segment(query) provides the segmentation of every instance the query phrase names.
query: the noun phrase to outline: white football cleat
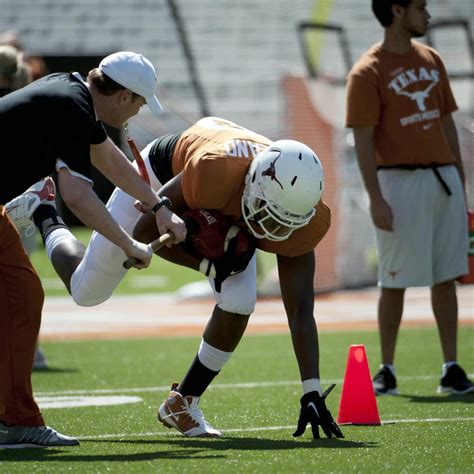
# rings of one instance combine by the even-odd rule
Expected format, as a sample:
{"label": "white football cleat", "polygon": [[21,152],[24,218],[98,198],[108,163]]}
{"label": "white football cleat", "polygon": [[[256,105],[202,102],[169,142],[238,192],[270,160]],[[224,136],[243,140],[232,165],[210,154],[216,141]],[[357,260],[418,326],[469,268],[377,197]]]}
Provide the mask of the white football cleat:
{"label": "white football cleat", "polygon": [[79,440],[59,433],[51,427],[45,426],[36,427],[22,426],[9,426],[0,422],[0,449],[42,448],[48,447],[71,446],[75,446],[80,444]]}
{"label": "white football cleat", "polygon": [[55,206],[55,184],[51,176],[41,180],[30,187],[24,193],[10,201],[5,206],[7,213],[17,229],[19,233],[27,237],[31,236],[35,230],[35,226],[32,220],[33,214],[40,204],[46,203]]}
{"label": "white football cleat", "polygon": [[199,401],[199,397],[187,396],[183,397],[180,393],[176,392],[177,384],[173,384],[172,389],[167,397],[159,408],[157,416],[159,421],[167,428],[174,428],[187,437],[206,437],[215,438],[223,436],[221,432],[213,428],[204,418],[204,416],[198,405]]}

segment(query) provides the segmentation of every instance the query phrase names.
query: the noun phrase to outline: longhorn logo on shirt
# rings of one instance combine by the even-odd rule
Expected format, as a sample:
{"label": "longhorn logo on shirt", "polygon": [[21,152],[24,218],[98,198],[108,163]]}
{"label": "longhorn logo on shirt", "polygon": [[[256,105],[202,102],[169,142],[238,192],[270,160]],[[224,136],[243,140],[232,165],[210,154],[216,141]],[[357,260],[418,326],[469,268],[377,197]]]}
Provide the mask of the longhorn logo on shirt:
{"label": "longhorn logo on shirt", "polygon": [[[435,69],[428,71],[425,67],[420,67],[417,71],[410,69],[400,72],[387,86],[398,95],[402,95],[408,97],[417,104],[417,106],[420,112],[425,112],[427,108],[426,107],[425,102],[434,86],[439,82],[439,71]],[[429,85],[422,90],[418,90],[411,92],[407,91],[406,87],[412,84],[418,83],[423,81],[432,81]]]}
{"label": "longhorn logo on shirt", "polygon": [[393,280],[396,277],[400,270],[387,270],[387,272]]}
{"label": "longhorn logo on shirt", "polygon": [[279,154],[270,164],[270,166],[266,169],[262,171],[262,176],[269,176],[272,181],[274,180],[280,185],[281,189],[284,189],[283,186],[276,176],[276,170],[275,165],[276,161],[280,158],[281,154]]}
{"label": "longhorn logo on shirt", "polygon": [[403,95],[409,97],[413,101],[415,101],[420,111],[422,112],[426,111],[425,101],[428,97],[431,90],[436,84],[436,82],[433,82],[424,90],[412,92],[404,91],[397,91],[397,95]]}

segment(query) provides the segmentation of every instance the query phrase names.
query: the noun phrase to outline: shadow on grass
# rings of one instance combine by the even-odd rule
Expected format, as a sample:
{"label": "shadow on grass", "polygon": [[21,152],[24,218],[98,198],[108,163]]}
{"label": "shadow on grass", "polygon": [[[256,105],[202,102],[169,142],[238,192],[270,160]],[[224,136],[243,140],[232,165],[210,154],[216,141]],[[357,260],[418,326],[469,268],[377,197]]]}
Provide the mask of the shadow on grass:
{"label": "shadow on grass", "polygon": [[[8,450],[0,451],[1,461],[23,461],[86,462],[105,461],[112,462],[135,461],[148,461],[160,459],[194,459],[223,459],[227,458],[223,451],[251,451],[260,450],[264,451],[318,448],[377,448],[378,444],[374,442],[357,442],[343,439],[297,440],[275,440],[256,438],[237,438],[228,437],[220,439],[192,439],[174,438],[163,440],[144,439],[140,440],[134,439],[82,441],[82,448],[88,448],[91,444],[101,443],[122,445],[116,449],[131,449],[123,445],[137,445],[151,447],[160,447],[161,451],[138,453],[75,454],[75,450],[81,450],[81,448],[73,448],[67,451],[63,448]],[[176,448],[170,451],[170,447]]]}
{"label": "shadow on grass", "polygon": [[151,444],[170,445],[187,448],[192,447],[196,447],[210,449],[215,451],[236,450],[246,450],[250,451],[261,450],[289,450],[305,448],[359,448],[378,447],[374,442],[357,442],[344,439],[329,438],[323,438],[316,440],[309,438],[302,440],[280,440],[246,437],[247,438],[225,436],[225,438],[212,439],[200,438],[189,439],[180,437],[163,440],[103,440],[99,442],[127,443],[128,444]]}
{"label": "shadow on grass", "polygon": [[76,368],[71,368],[51,367],[48,367],[44,368],[38,368],[31,370],[36,374],[47,374],[62,373],[60,374],[67,373],[76,373],[80,372],[80,369]]}
{"label": "shadow on grass", "polygon": [[474,403],[474,392],[469,394],[461,395],[432,395],[428,396],[407,394],[401,394],[397,396],[401,398],[406,398],[409,402],[414,403],[431,403],[435,404],[454,403],[465,403],[469,404]]}
{"label": "shadow on grass", "polygon": [[105,461],[109,462],[142,461],[150,461],[162,459],[181,459],[185,460],[192,459],[217,459],[224,458],[224,455],[214,455],[208,454],[198,449],[184,449],[177,451],[162,451],[139,453],[79,454],[73,454],[82,448],[76,447],[71,451],[57,448],[22,449],[6,450],[0,450],[0,460],[3,462],[7,461],[30,462],[90,462]]}

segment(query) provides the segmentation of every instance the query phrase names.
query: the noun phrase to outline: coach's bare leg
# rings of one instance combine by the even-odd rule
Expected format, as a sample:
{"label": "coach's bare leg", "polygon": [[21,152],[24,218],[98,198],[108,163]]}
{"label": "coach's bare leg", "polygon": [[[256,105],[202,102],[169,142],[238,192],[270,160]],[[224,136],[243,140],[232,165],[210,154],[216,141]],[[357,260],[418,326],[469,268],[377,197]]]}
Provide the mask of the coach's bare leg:
{"label": "coach's bare leg", "polygon": [[67,239],[57,244],[54,249],[51,256],[51,261],[55,270],[64,283],[70,293],[71,293],[70,282],[72,275],[84,257],[85,251],[85,246],[78,240]]}
{"label": "coach's bare leg", "polygon": [[431,300],[433,312],[436,320],[440,339],[445,362],[457,361],[457,337],[458,315],[458,307],[455,283],[451,280],[434,285],[431,289]]}
{"label": "coach's bare leg", "polygon": [[382,360],[383,364],[393,365],[397,337],[401,321],[403,311],[404,297],[405,289],[382,288],[379,301],[378,310],[378,321]]}
{"label": "coach's bare leg", "polygon": [[249,315],[244,315],[228,312],[221,309],[216,305],[212,315],[205,329],[203,337],[206,342],[217,349],[227,352],[233,352],[242,338],[248,323]]}

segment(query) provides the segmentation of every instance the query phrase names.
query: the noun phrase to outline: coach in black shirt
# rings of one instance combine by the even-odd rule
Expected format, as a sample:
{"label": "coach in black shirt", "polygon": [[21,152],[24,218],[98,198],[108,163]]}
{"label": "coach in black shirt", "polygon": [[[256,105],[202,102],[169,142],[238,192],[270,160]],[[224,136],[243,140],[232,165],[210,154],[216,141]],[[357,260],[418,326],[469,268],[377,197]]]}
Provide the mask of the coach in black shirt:
{"label": "coach in black shirt", "polygon": [[[20,228],[29,219],[15,220],[19,213],[29,218],[41,202],[51,198],[50,181],[43,178],[57,170],[59,190],[64,201],[72,212],[85,224],[103,235],[123,250],[126,255],[137,259],[139,269],[148,266],[152,253],[149,247],[134,240],[117,224],[92,189],[91,164],[114,184],[154,210],[159,233],[173,232],[176,244],[185,238],[185,224],[165,206],[159,206],[160,199],[141,178],[127,158],[108,137],[102,122],[118,129],[146,103],[154,113],[160,113],[161,107],[155,95],[156,75],[153,65],[141,55],[129,52],[119,52],[104,58],[98,68],[91,70],[85,82],[78,73],[51,74],[0,99],[1,166],[0,189],[0,447],[53,446],[78,444],[77,440],[60,434],[46,426],[32,395],[30,377],[36,339],[39,331],[44,294],[38,278],[21,246],[20,237],[11,220]],[[68,259],[80,259],[82,249],[76,248],[75,240],[66,238],[69,231],[64,225],[65,242],[48,242],[47,249],[49,254],[63,250],[63,263],[52,260],[58,274],[68,266]],[[43,205],[44,213],[41,231],[46,244],[49,230],[64,226],[53,206]],[[25,192],[29,186],[31,191],[18,198],[14,198]],[[48,216],[48,207],[54,215]]]}

